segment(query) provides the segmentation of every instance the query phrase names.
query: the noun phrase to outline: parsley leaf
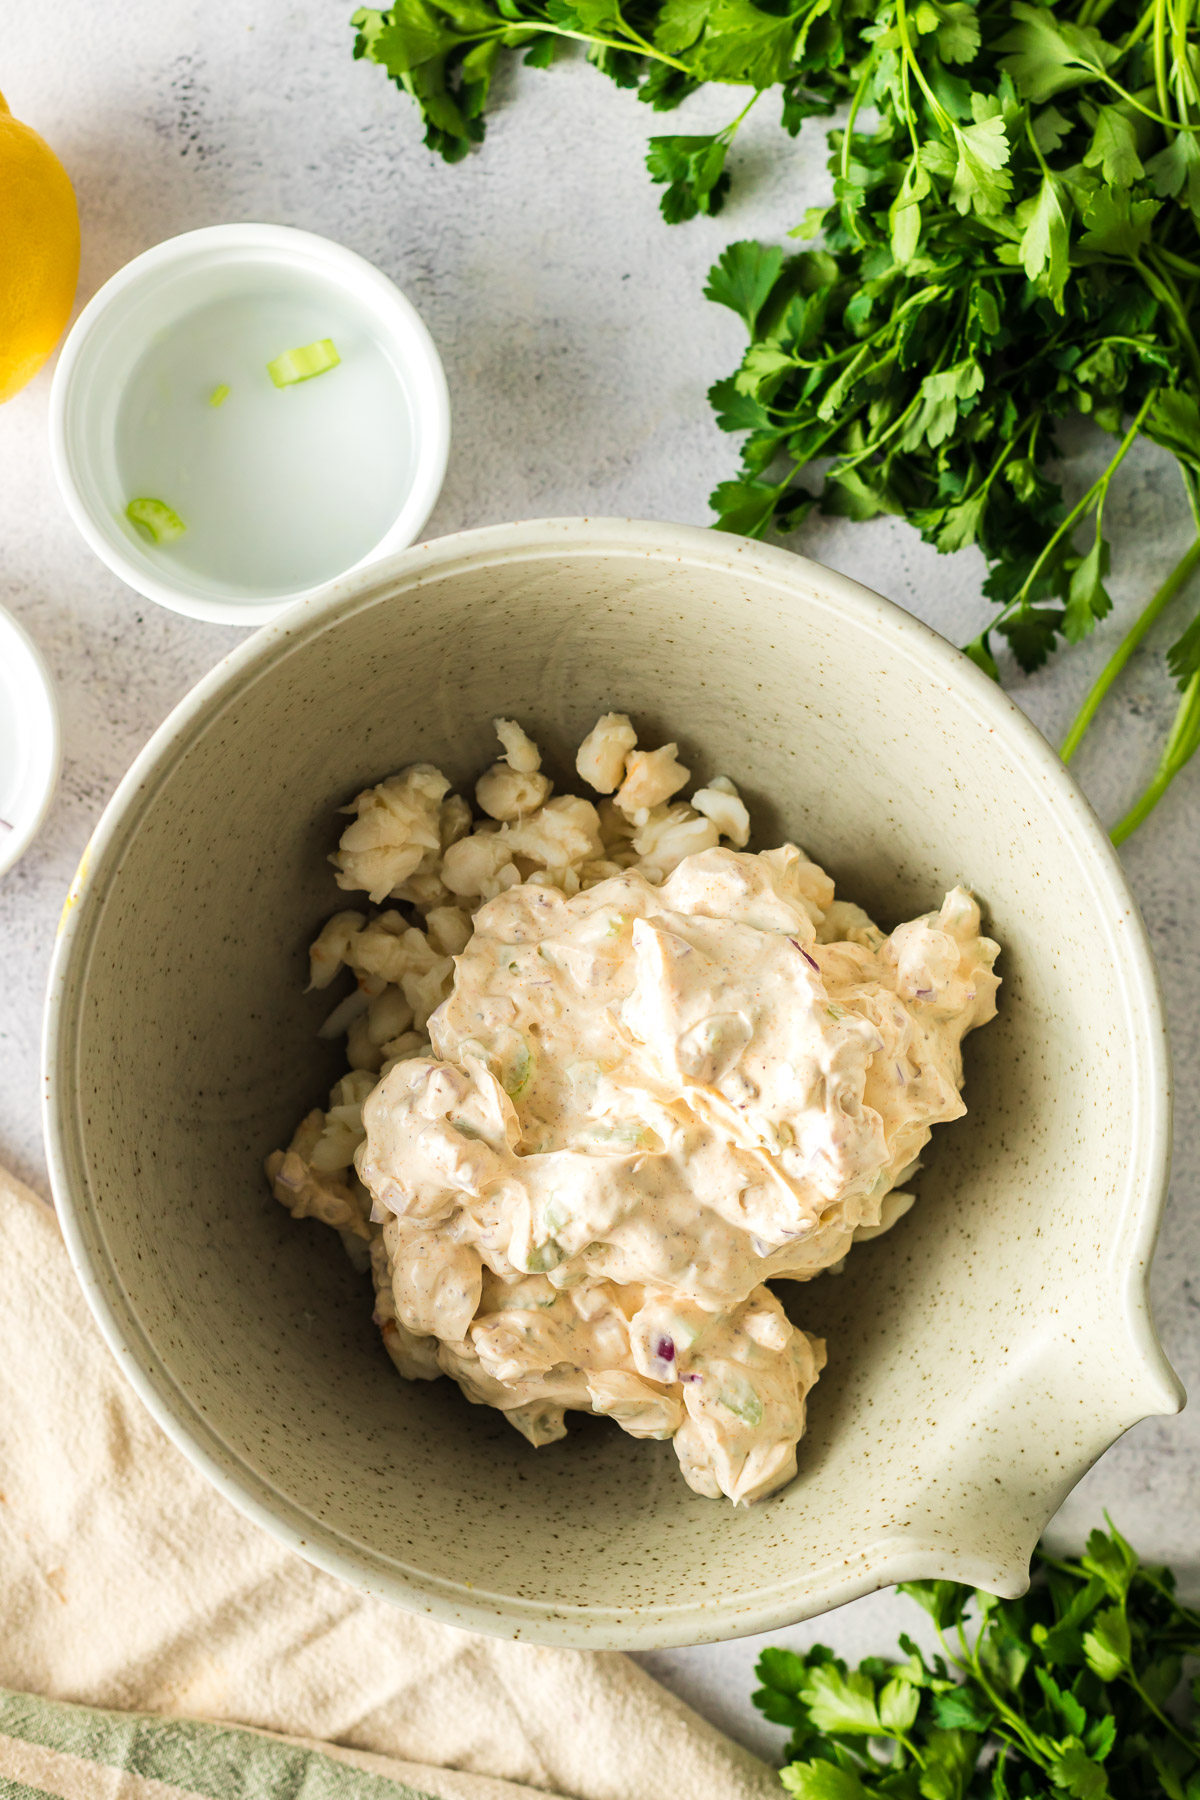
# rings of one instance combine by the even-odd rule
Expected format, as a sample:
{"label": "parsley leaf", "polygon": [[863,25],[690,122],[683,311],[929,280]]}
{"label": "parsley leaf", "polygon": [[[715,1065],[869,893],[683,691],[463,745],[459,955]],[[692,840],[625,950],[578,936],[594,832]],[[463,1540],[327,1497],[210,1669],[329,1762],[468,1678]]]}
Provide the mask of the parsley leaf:
{"label": "parsley leaf", "polygon": [[1083,158],[1084,167],[1099,167],[1105,181],[1118,186],[1127,186],[1143,177],[1145,172],[1137,152],[1137,138],[1134,119],[1116,105],[1104,105],[1098,109],[1091,143]]}
{"label": "parsley leaf", "polygon": [[798,26],[792,15],[765,11],[752,4],[752,0],[713,0],[707,30],[701,43],[696,72],[704,79],[744,82],[760,90],[785,80],[791,71]]}
{"label": "parsley leaf", "polygon": [[1045,287],[1059,313],[1064,311],[1063,294],[1070,272],[1067,203],[1063,184],[1049,173],[1044,178],[1034,197],[1022,203],[1016,212],[1016,220],[1023,228],[1020,244],[1021,263],[1030,282],[1045,274]]}
{"label": "parsley leaf", "polygon": [[[1030,1593],[1015,1602],[941,1580],[903,1584],[900,1590],[926,1608],[938,1627],[942,1652],[929,1663],[906,1636],[898,1642],[905,1661],[870,1656],[854,1670],[819,1645],[804,1654],[771,1647],[760,1656],[757,1706],[792,1732],[780,1777],[783,1790],[802,1800],[1043,1800],[1056,1794],[1074,1800],[1131,1800],[1159,1792],[1171,1800],[1196,1800],[1200,1792],[1200,1740],[1195,1713],[1179,1693],[1183,1657],[1200,1649],[1200,1615],[1177,1602],[1169,1571],[1143,1567],[1119,1533],[1093,1533],[1083,1558],[1075,1561],[1035,1554]],[[991,655],[982,642],[972,648],[986,661]],[[1200,715],[1187,728],[1200,737]]]}
{"label": "parsley leaf", "polygon": [[967,63],[973,59],[981,44],[981,34],[975,10],[963,0],[949,0],[949,3],[935,6],[938,22],[935,31],[938,54],[944,63]]}
{"label": "parsley leaf", "polygon": [[994,1715],[982,1702],[980,1697],[972,1688],[960,1684],[936,1695],[933,1702],[933,1715],[939,1727],[982,1733],[990,1728]]}
{"label": "parsley leaf", "polygon": [[701,213],[714,214],[719,211],[729,186],[729,177],[723,170],[729,143],[723,133],[694,136],[660,136],[649,139],[646,163],[653,182],[670,184],[659,205],[668,223],[676,223]]}
{"label": "parsley leaf", "polygon": [[1085,231],[1081,241],[1085,247],[1113,255],[1134,258],[1147,242],[1153,220],[1160,209],[1160,202],[1151,199],[1131,200],[1127,190],[1101,189],[1095,194],[1084,214]]}
{"label": "parsley leaf", "polygon": [[1001,67],[1010,74],[1020,94],[1037,105],[1066,90],[1091,81],[1118,57],[1116,48],[1104,42],[1095,27],[1084,27],[1053,14],[1046,6],[1025,4],[1025,0],[1016,0],[1009,12],[1018,23],[995,43],[995,50],[1010,53],[1002,57]]}
{"label": "parsley leaf", "polygon": [[718,516],[718,528],[748,537],[760,536],[771,518],[782,494],[782,487],[751,478],[719,484],[710,497],[710,504]]}
{"label": "parsley leaf", "polygon": [[1180,687],[1185,689],[1193,677],[1200,673],[1200,615],[1188,627],[1176,643],[1172,645],[1167,654],[1168,667]]}
{"label": "parsley leaf", "polygon": [[1088,1665],[1103,1681],[1113,1681],[1129,1666],[1131,1645],[1128,1626],[1120,1609],[1115,1606],[1098,1615],[1092,1630],[1084,1635],[1083,1646]]}
{"label": "parsley leaf", "polygon": [[798,1800],[865,1800],[866,1791],[859,1777],[852,1771],[823,1759],[805,1763],[793,1762],[780,1773],[783,1787]]}
{"label": "parsley leaf", "polygon": [[1124,1600],[1138,1566],[1138,1559],[1131,1547],[1115,1529],[1106,1534],[1098,1530],[1090,1534],[1085,1554],[1081,1560],[1083,1568],[1104,1584],[1117,1600]]}
{"label": "parsley leaf", "polygon": [[1112,610],[1112,602],[1103,584],[1109,567],[1111,549],[1098,528],[1093,544],[1072,574],[1063,624],[1063,634],[1071,644],[1080,641],[1094,630],[1097,623]]}
{"label": "parsley leaf", "polygon": [[1200,144],[1192,132],[1181,132],[1176,134],[1167,146],[1148,160],[1145,171],[1150,177],[1155,193],[1161,197],[1172,196],[1182,198],[1194,216],[1200,214]]}
{"label": "parsley leaf", "polygon": [[[1197,8],[1126,0],[1028,0],[987,7],[974,0],[399,0],[354,13],[354,56],[381,69],[419,110],[427,144],[450,162],[464,158],[483,140],[487,108],[508,59],[545,69],[579,40],[591,65],[659,113],[711,82],[739,89],[740,111],[721,130],[653,135],[645,158],[669,224],[716,215],[730,193],[735,136],[761,94],[774,90],[783,131],[833,113],[826,139],[832,201],[807,208],[795,197],[796,235],[820,246],[790,259],[773,245],[731,244],[710,275],[706,293],[744,319],[751,342],[739,368],[710,391],[721,429],[742,435],[740,468],[714,490],[719,527],[758,536],[795,531],[813,509],[852,519],[901,516],[944,554],[975,547],[987,563],[982,592],[997,611],[966,653],[994,676],[999,645],[1026,671],[1111,623],[1108,566],[1129,552],[1100,531],[1107,488],[1135,440],[1145,435],[1174,455],[1194,514],[1200,520],[1200,32]],[[1200,650],[1190,626],[1168,654],[1183,693],[1158,772],[1113,838],[1127,837],[1200,744]],[[1069,758],[1136,644],[1200,566],[1199,539],[1116,647],[1062,748]],[[1100,476],[1060,487],[1061,423],[1074,413],[1113,438]],[[1061,1653],[1086,1668],[1081,1635],[1092,1620],[1047,1628]],[[1065,1791],[1093,1777],[1063,1752]],[[1023,1640],[1010,1634],[1003,1654],[1017,1657]]]}
{"label": "parsley leaf", "polygon": [[708,0],[664,0],[654,32],[654,42],[659,49],[677,55],[687,51],[702,35],[707,21],[709,9]]}
{"label": "parsley leaf", "polygon": [[704,291],[707,298],[732,309],[743,318],[752,337],[755,332],[758,316],[776,283],[783,265],[783,253],[776,247],[765,247],[753,241],[741,241],[728,247],[711,271]]}
{"label": "parsley leaf", "polygon": [[1102,1767],[1086,1755],[1082,1745],[1075,1740],[1068,1739],[1059,1755],[1050,1762],[1048,1771],[1055,1786],[1062,1789],[1076,1800],[1098,1800],[1109,1792],[1106,1776]]}
{"label": "parsley leaf", "polygon": [[1062,626],[1064,614],[1061,609],[1029,606],[1016,611],[1003,620],[995,627],[1005,636],[1021,668],[1028,673],[1034,672],[1047,661],[1053,649],[1056,636]]}
{"label": "parsley leaf", "polygon": [[836,1664],[829,1663],[810,1671],[802,1694],[813,1724],[821,1732],[877,1735],[882,1730],[873,1681],[861,1672],[844,1673]]}
{"label": "parsley leaf", "polygon": [[997,115],[979,118],[969,126],[952,125],[957,158],[950,198],[960,213],[975,212],[985,214],[1001,211],[1011,190],[1011,180],[1004,167],[1009,157],[1009,146],[1002,117]]}
{"label": "parsley leaf", "polygon": [[899,1584],[898,1591],[917,1602],[929,1615],[940,1632],[957,1624],[962,1617],[970,1597],[970,1591],[951,1581],[932,1580]]}

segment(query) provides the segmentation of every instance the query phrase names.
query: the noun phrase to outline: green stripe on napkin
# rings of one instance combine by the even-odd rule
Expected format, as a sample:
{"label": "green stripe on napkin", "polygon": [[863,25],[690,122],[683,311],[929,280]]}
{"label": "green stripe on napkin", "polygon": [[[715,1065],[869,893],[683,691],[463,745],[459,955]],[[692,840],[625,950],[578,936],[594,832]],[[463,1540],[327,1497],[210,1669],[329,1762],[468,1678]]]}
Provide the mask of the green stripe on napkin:
{"label": "green stripe on napkin", "polygon": [[[168,1785],[199,1800],[431,1800],[430,1796],[392,1779],[357,1769],[316,1751],[237,1728],[186,1719],[92,1709],[0,1688],[0,1735]],[[0,1800],[40,1800],[48,1792],[5,1776],[0,1758]]]}

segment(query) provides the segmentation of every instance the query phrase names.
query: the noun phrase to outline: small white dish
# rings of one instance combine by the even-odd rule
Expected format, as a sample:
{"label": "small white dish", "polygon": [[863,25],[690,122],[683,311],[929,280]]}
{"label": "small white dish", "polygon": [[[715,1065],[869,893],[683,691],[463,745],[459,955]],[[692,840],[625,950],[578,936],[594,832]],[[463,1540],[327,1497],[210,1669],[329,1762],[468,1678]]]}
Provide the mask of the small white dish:
{"label": "small white dish", "polygon": [[[315,234],[267,224],[232,224],[195,231],[167,240],[132,261],[101,288],[78,318],[59,357],[51,394],[50,443],[56,478],[73,521],[100,558],[137,592],[176,611],[210,622],[257,627],[329,581],[415,542],[432,510],[444,479],[451,435],[448,391],[437,349],[417,312],[389,279],[358,255]],[[325,374],[279,388],[266,365],[287,351],[332,338],[341,361]],[[187,528],[171,541],[155,542],[127,518],[127,504],[146,497],[166,503]]]}
{"label": "small white dish", "polygon": [[61,761],[59,718],[51,677],[33,640],[8,612],[0,607],[0,875],[8,871],[28,849],[43,822],[57,786]]}

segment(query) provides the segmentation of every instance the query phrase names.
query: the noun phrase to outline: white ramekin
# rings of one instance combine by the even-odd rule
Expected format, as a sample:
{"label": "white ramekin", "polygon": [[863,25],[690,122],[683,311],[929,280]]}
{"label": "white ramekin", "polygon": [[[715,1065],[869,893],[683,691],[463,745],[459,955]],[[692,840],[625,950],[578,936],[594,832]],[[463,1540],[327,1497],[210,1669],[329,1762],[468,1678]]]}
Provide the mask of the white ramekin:
{"label": "white ramekin", "polygon": [[215,623],[258,626],[278,617],[288,606],[327,584],[328,570],[290,592],[231,597],[226,583],[165,562],[148,544],[143,551],[122,518],[126,496],[120,493],[113,437],[122,386],[130,372],[134,345],[177,319],[190,280],[209,280],[219,268],[232,283],[261,281],[264,272],[337,285],[370,322],[403,387],[415,438],[413,479],[389,528],[344,574],[406,547],[417,539],[436,502],[445,475],[450,443],[450,406],[445,376],[434,342],[415,309],[390,279],[356,253],[315,234],[271,224],[239,223],[201,229],[166,240],[133,260],[105,283],[85,307],[66,340],[55,371],[50,402],[50,448],[55,475],[71,518],[94,551],[117,575],[145,597],[188,616]]}

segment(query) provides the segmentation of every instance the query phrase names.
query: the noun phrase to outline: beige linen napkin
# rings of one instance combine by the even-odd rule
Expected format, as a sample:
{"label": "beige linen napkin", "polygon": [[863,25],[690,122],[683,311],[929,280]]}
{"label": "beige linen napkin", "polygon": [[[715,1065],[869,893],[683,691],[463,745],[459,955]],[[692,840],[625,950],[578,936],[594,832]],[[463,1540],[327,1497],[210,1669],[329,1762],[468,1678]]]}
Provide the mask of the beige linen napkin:
{"label": "beige linen napkin", "polygon": [[[352,1753],[357,1765],[447,1800],[514,1800],[531,1788],[584,1800],[659,1800],[672,1793],[709,1800],[777,1800],[779,1780],[767,1766],[700,1719],[622,1655],[547,1649],[461,1633],[375,1601],[310,1566],[246,1520],[198,1475],[153,1422],[119,1374],[78,1289],[52,1211],[0,1170],[0,1686],[100,1708],[226,1721]],[[0,1784],[28,1780],[4,1760],[4,1726],[0,1721]]]}

